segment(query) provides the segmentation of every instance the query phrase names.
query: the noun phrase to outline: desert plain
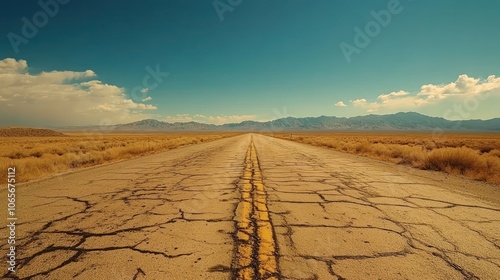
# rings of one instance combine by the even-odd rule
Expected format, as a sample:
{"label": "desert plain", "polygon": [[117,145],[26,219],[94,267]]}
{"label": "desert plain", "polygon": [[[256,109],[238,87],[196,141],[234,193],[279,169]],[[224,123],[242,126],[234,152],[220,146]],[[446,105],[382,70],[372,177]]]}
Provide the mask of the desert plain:
{"label": "desert plain", "polygon": [[[1,168],[16,167],[16,277],[20,279],[386,279],[495,279],[500,273],[500,192],[498,180],[499,140],[496,134],[451,134],[435,138],[425,134],[315,133],[283,133],[279,134],[233,133],[106,134],[97,136],[79,133],[67,133],[63,135],[2,137]],[[1,243],[2,251],[9,252],[9,244]],[[1,228],[3,237],[9,235],[8,228]],[[1,188],[0,195],[7,196],[7,188]],[[9,218],[4,211],[1,218]]]}

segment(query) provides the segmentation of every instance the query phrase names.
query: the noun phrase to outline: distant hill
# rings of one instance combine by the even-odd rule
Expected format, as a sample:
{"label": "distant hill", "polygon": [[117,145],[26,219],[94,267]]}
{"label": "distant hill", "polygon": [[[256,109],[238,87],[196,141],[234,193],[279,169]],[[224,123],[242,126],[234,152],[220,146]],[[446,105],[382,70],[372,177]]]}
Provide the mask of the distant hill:
{"label": "distant hill", "polygon": [[59,132],[53,130],[47,129],[25,128],[0,128],[0,137],[37,137],[58,136],[65,136],[65,135]]}
{"label": "distant hill", "polygon": [[199,123],[195,122],[176,123],[172,123],[162,122],[157,120],[151,119],[147,119],[131,123],[112,126],[111,128],[118,130],[140,130],[144,131],[167,130],[171,131],[178,130],[190,130],[194,131],[201,130],[210,130],[218,128],[216,125]]}
{"label": "distant hill", "polygon": [[144,120],[132,123],[99,127],[85,127],[59,128],[67,130],[80,130],[84,129],[88,130],[97,129],[101,130],[130,131],[263,131],[261,132],[296,131],[306,130],[313,131],[365,131],[369,130],[378,131],[395,131],[399,130],[430,131],[438,130],[449,131],[500,131],[500,118],[488,120],[476,120],[454,121],[447,120],[443,118],[431,117],[413,112],[400,113],[384,115],[372,115],[352,117],[348,118],[331,116],[309,117],[302,118],[288,117],[266,122],[246,121],[221,125],[206,124],[197,122],[173,123],[169,123],[151,119]]}
{"label": "distant hill", "polygon": [[260,130],[283,131],[310,130],[411,130],[434,130],[438,129],[448,131],[461,131],[465,130],[484,131],[500,131],[500,118],[483,121],[483,120],[449,121],[443,118],[431,117],[411,112],[386,115],[374,115],[360,116],[348,118],[341,118],[330,116],[311,117],[299,118],[289,117],[266,122],[254,122],[250,121],[234,124],[225,124],[220,127],[236,130]]}

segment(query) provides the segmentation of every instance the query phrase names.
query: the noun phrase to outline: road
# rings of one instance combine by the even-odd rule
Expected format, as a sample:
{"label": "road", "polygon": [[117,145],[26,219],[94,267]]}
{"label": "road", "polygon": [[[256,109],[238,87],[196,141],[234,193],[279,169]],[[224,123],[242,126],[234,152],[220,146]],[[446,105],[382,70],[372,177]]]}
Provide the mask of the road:
{"label": "road", "polygon": [[[256,134],[246,134],[230,138],[180,148],[157,154],[83,170],[17,186],[16,256],[17,260],[16,275],[22,279],[478,279],[500,279],[500,198],[498,188],[451,176],[396,166],[370,159]],[[1,242],[2,253],[7,254],[8,244]],[[2,227],[1,236],[8,236],[7,228]],[[0,195],[6,197],[7,191],[2,187]],[[2,211],[2,219],[7,219],[6,211]]]}

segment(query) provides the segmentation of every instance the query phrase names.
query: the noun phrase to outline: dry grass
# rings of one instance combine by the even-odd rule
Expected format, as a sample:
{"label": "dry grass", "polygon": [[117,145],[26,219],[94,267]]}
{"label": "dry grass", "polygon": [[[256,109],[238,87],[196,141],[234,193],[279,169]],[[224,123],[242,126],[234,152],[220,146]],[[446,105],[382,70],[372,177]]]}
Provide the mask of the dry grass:
{"label": "dry grass", "polygon": [[331,148],[336,150],[380,159],[398,164],[410,165],[416,168],[441,171],[453,174],[460,174],[477,180],[500,183],[500,134],[451,134],[435,135],[419,133],[410,134],[396,133],[315,133],[283,133],[270,135],[275,137],[287,139],[312,145]]}
{"label": "dry grass", "polygon": [[6,182],[7,167],[16,167],[17,172],[16,177],[16,182],[23,182],[48,176],[63,171],[115,161],[167,150],[190,144],[194,144],[223,138],[235,135],[230,133],[196,133],[144,134],[90,134],[74,133],[66,136],[48,137],[0,137],[0,170],[4,170],[0,174],[0,182]]}
{"label": "dry grass", "polygon": [[63,136],[65,135],[61,133],[56,131],[47,129],[25,128],[10,127],[8,128],[0,128],[0,137],[38,137],[59,136]]}

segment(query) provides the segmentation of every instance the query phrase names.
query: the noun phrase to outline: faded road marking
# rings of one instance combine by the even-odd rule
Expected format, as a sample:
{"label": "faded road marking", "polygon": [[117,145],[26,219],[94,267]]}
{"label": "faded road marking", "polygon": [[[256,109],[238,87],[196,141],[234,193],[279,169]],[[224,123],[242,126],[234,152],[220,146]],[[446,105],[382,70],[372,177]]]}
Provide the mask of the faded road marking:
{"label": "faded road marking", "polygon": [[235,219],[237,223],[236,240],[236,257],[233,263],[235,270],[234,279],[279,279],[277,259],[277,252],[272,223],[270,221],[265,188],[262,181],[262,177],[258,160],[254,144],[252,142],[247,151],[245,162],[245,168],[240,187],[241,199],[236,210]]}

